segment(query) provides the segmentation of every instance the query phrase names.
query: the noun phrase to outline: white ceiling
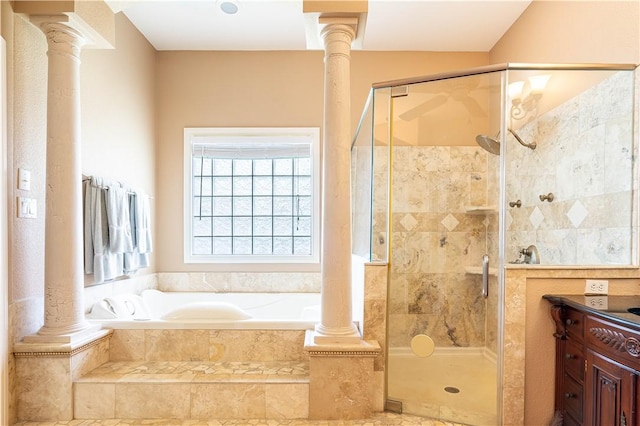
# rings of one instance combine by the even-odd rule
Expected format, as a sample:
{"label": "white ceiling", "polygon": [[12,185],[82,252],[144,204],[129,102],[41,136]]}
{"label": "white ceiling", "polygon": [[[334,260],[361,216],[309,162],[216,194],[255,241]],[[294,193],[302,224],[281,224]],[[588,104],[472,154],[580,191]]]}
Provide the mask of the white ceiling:
{"label": "white ceiling", "polygon": [[[317,37],[313,23],[314,17],[302,13],[302,0],[236,0],[239,9],[236,14],[228,15],[220,10],[220,0],[106,0],[114,11],[122,11],[157,50],[302,50],[318,48]],[[489,51],[532,1],[529,0],[369,0],[369,7],[362,35],[354,48],[375,51],[401,50],[420,51]]]}

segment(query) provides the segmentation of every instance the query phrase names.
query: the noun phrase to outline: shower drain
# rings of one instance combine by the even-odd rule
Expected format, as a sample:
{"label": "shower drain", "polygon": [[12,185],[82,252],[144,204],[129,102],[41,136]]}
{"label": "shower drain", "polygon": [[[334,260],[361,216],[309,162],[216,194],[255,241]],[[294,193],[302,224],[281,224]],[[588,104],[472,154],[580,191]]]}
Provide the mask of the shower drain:
{"label": "shower drain", "polygon": [[458,393],[461,391],[458,388],[450,386],[448,386],[444,388],[445,391],[449,393]]}

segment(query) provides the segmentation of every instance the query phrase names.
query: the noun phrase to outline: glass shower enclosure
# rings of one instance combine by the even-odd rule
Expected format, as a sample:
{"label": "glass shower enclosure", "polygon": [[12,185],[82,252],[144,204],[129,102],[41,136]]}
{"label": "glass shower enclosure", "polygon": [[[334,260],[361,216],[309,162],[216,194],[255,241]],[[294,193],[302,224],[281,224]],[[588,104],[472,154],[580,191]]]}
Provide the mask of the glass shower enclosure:
{"label": "glass shower enclosure", "polygon": [[370,261],[388,263],[386,362],[387,408],[432,418],[478,425],[501,424],[501,412],[509,402],[503,399],[504,309],[505,268],[518,267],[637,264],[636,141],[634,109],[635,68],[624,65],[547,65],[509,64],[374,84],[352,147],[353,253]]}

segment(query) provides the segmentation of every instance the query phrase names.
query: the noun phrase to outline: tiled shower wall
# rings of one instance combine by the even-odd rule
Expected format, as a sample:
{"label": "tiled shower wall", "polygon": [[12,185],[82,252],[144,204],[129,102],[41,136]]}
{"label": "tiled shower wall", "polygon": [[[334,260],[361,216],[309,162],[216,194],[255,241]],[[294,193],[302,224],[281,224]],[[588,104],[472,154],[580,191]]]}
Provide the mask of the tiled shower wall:
{"label": "tiled shower wall", "polygon": [[[508,208],[506,216],[507,243],[505,253],[507,261],[517,260],[519,249],[535,244],[539,252],[541,265],[584,265],[631,264],[635,254],[636,229],[632,228],[633,182],[632,178],[633,138],[633,72],[619,72],[516,130],[525,142],[536,141],[537,147],[534,151],[520,146],[510,135],[508,139],[506,179],[507,201],[521,200],[522,208]],[[539,196],[554,193],[554,202],[541,201]]]}
{"label": "tiled shower wall", "polygon": [[[497,228],[497,213],[475,214],[468,207],[496,205],[497,201],[488,196],[488,154],[478,147],[432,147],[398,146],[393,151],[391,255],[389,301],[389,343],[391,347],[408,347],[413,336],[423,334],[430,336],[438,347],[491,347],[495,352],[495,333],[486,333],[487,324],[496,324],[495,320],[486,320],[487,300],[481,297],[481,277],[478,273],[483,255],[487,251],[497,253],[493,239],[486,236],[494,234]],[[497,176],[497,169],[490,172]],[[496,279],[492,277],[494,289]]]}

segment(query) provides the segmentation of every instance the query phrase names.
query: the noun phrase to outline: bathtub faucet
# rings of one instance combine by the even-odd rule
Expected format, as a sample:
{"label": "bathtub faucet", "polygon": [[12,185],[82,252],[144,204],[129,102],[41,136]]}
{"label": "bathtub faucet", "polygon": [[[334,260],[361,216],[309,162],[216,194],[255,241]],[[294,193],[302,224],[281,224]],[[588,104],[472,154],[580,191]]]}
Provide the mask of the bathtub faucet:
{"label": "bathtub faucet", "polygon": [[535,245],[531,245],[526,248],[521,249],[519,253],[522,256],[524,256],[524,260],[520,262],[515,263],[535,264],[539,264],[540,260],[538,251]]}

